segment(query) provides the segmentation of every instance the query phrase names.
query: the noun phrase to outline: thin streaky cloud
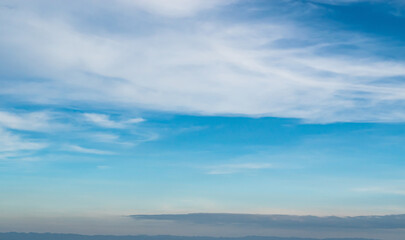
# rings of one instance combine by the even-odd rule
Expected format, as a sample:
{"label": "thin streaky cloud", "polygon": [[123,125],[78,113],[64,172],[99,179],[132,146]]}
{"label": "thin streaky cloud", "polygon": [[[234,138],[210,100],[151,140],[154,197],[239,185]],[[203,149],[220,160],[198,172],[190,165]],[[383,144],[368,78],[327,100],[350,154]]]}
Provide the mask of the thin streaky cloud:
{"label": "thin streaky cloud", "polygon": [[31,139],[25,139],[18,135],[4,129],[0,128],[0,153],[6,154],[2,156],[6,156],[9,154],[15,154],[18,156],[20,152],[29,151],[33,151],[45,148],[48,144],[41,142],[34,141]]}
{"label": "thin streaky cloud", "polygon": [[134,118],[124,121],[125,123],[132,124],[140,123],[146,121],[144,118]]}
{"label": "thin streaky cloud", "polygon": [[55,130],[56,127],[60,128],[63,126],[59,123],[56,123],[53,118],[52,114],[48,112],[27,112],[19,113],[3,111],[0,111],[0,127],[12,129],[16,130],[37,131],[46,131]]}
{"label": "thin streaky cloud", "polygon": [[100,142],[115,143],[119,143],[120,141],[120,136],[116,134],[110,133],[97,132],[94,132],[90,133],[86,133],[86,137],[93,141]]}
{"label": "thin streaky cloud", "polygon": [[209,169],[210,170],[206,173],[209,174],[215,175],[226,174],[231,174],[238,173],[251,170],[270,169],[273,168],[273,165],[269,163],[237,163],[235,164],[225,164],[212,166],[208,167]]}
{"label": "thin streaky cloud", "polygon": [[135,7],[150,13],[160,15],[167,17],[182,18],[186,17],[190,17],[202,11],[206,10],[213,9],[220,6],[225,6],[236,1],[232,0],[171,0],[170,2],[163,0],[139,0],[135,1],[127,0],[119,0],[115,2],[126,4],[129,7]]}
{"label": "thin streaky cloud", "polygon": [[90,154],[105,155],[111,155],[116,153],[114,153],[109,151],[96,149],[81,147],[83,146],[73,145],[69,145],[65,147],[66,150],[71,151],[82,153]]}
{"label": "thin streaky cloud", "polygon": [[104,114],[88,113],[84,113],[83,115],[84,117],[87,121],[92,123],[101,127],[112,128],[122,128],[125,126],[121,123],[110,120],[109,116]]}
{"label": "thin streaky cloud", "polygon": [[106,128],[125,128],[129,126],[131,124],[135,124],[140,123],[145,121],[145,119],[141,118],[134,118],[122,121],[115,121],[111,120],[109,115],[96,113],[84,113],[83,115],[86,121],[90,122],[98,126]]}

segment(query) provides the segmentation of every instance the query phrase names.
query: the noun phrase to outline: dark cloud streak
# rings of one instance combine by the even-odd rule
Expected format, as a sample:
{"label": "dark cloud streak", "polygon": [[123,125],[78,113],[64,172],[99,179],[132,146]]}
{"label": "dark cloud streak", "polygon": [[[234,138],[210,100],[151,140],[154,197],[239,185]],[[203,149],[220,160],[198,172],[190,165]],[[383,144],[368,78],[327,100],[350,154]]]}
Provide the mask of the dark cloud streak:
{"label": "dark cloud streak", "polygon": [[40,233],[18,233],[12,232],[10,233],[0,233],[0,239],[9,240],[377,240],[375,239],[353,238],[316,239],[312,238],[299,238],[291,237],[293,238],[275,237],[266,237],[252,236],[231,238],[229,237],[207,237],[197,236],[193,237],[179,236],[162,235],[156,236],[139,235],[133,236],[125,236],[103,235],[89,235],[67,234]]}
{"label": "dark cloud streak", "polygon": [[330,216],[325,217],[311,216],[281,215],[240,214],[212,213],[193,213],[191,214],[172,214],[150,215],[131,215],[132,218],[138,220],[146,220],[169,221],[208,225],[229,225],[252,226],[268,228],[339,228],[362,229],[405,229],[405,214],[399,215],[367,216],[344,217]]}

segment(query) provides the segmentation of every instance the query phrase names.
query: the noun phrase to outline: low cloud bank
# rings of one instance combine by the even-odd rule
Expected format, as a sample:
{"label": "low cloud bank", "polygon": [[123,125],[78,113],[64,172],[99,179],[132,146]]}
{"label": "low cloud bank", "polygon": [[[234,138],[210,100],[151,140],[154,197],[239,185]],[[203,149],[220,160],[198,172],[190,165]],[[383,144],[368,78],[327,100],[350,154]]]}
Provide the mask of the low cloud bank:
{"label": "low cloud bank", "polygon": [[197,237],[175,236],[162,235],[156,236],[136,235],[138,236],[124,236],[102,235],[88,235],[66,234],[39,233],[16,233],[0,233],[0,239],[15,240],[377,240],[375,239],[353,238],[316,239],[312,238],[293,238],[271,237],[265,237],[251,236],[234,238],[214,237]]}
{"label": "low cloud bank", "polygon": [[309,216],[283,215],[271,215],[249,214],[235,214],[213,213],[193,213],[191,214],[172,214],[150,215],[131,215],[132,218],[138,220],[152,220],[181,222],[197,224],[212,225],[236,225],[253,226],[271,228],[340,228],[363,229],[401,229],[405,228],[405,214],[399,215],[367,216],[344,217],[330,216],[325,217]]}

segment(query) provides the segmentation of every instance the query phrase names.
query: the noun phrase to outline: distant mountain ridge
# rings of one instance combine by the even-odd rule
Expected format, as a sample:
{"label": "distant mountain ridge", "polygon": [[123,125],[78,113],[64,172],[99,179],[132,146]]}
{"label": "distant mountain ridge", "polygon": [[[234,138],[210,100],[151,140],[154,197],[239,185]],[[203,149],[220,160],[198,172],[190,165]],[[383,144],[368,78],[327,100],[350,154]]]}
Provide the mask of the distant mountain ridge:
{"label": "distant mountain ridge", "polygon": [[161,235],[154,236],[148,235],[129,235],[125,236],[107,235],[90,235],[68,234],[44,233],[26,233],[8,232],[6,233],[0,233],[0,240],[379,240],[377,239],[355,238],[310,238],[288,237],[257,236],[233,237],[217,237],[195,236],[183,236]]}

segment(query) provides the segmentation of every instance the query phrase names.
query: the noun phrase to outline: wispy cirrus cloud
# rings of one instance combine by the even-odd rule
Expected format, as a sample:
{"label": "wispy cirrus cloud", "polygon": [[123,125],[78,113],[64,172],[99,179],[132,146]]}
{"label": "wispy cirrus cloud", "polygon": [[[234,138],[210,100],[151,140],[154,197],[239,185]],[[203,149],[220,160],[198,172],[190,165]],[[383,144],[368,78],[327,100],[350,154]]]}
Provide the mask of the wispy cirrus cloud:
{"label": "wispy cirrus cloud", "polygon": [[7,111],[0,111],[0,127],[16,130],[37,131],[48,131],[56,129],[54,128],[59,128],[64,126],[60,123],[55,122],[51,113],[42,111],[37,111],[18,113]]}
{"label": "wispy cirrus cloud", "polygon": [[140,0],[136,1],[126,0],[118,0],[118,2],[141,9],[150,13],[162,15],[168,17],[189,17],[202,11],[212,9],[216,7],[221,6],[227,5],[235,0],[173,0],[169,2],[162,0]]}
{"label": "wispy cirrus cloud", "polygon": [[[0,111],[0,159],[28,159],[30,154],[45,148],[49,145],[45,139],[39,139],[28,134],[29,132],[42,132],[44,133],[58,129],[59,129],[65,125],[54,121],[53,113],[42,111],[28,111],[20,112],[4,111]],[[23,134],[17,131],[25,131],[27,134]]]}
{"label": "wispy cirrus cloud", "polygon": [[110,155],[115,153],[109,151],[97,149],[90,148],[86,148],[78,145],[67,145],[65,148],[66,150],[81,153],[91,154],[104,155]]}
{"label": "wispy cirrus cloud", "polygon": [[207,174],[217,175],[226,174],[231,174],[243,172],[248,171],[266,169],[270,169],[274,167],[272,164],[268,163],[238,163],[234,164],[228,164],[216,165],[208,167],[208,168]]}
{"label": "wispy cirrus cloud", "polygon": [[88,134],[85,135],[89,138],[89,139],[93,141],[100,142],[115,143],[120,141],[119,136],[119,135],[111,133],[95,132],[94,133]]}
{"label": "wispy cirrus cloud", "polygon": [[[112,143],[124,146],[133,146],[142,142],[148,141],[152,141],[158,138],[158,134],[140,129],[133,130],[132,125],[145,121],[143,118],[130,118],[122,120],[112,120],[109,115],[100,113],[70,114],[65,112],[35,111],[9,109],[8,111],[0,111],[0,135],[2,138],[0,142],[0,154],[2,159],[19,159],[26,158],[40,150],[52,145],[56,147],[52,150],[63,149],[72,152],[101,155],[109,155],[114,154],[113,151],[82,147],[83,142],[82,139],[86,139],[85,143]],[[127,133],[127,140],[122,140],[120,130],[124,129],[132,131]],[[101,128],[94,132],[93,126],[82,125],[83,121]],[[69,130],[69,135],[65,134],[66,130]],[[53,139],[56,135],[58,140]],[[113,130],[106,132],[103,130]]]}
{"label": "wispy cirrus cloud", "polygon": [[48,146],[46,143],[37,140],[27,139],[22,138],[22,137],[4,129],[0,128],[0,158],[13,158],[17,157],[21,155],[25,155],[30,152],[42,149]]}
{"label": "wispy cirrus cloud", "polygon": [[134,118],[122,121],[115,121],[111,120],[109,115],[104,114],[92,113],[84,113],[83,115],[86,121],[90,122],[98,126],[106,128],[124,128],[128,126],[130,124],[134,124],[138,123],[143,122],[146,120],[142,118]]}
{"label": "wispy cirrus cloud", "polygon": [[26,161],[39,160],[32,156],[37,152],[50,146],[48,139],[42,137],[38,137],[38,135],[47,135],[55,131],[61,131],[59,130],[70,128],[68,125],[57,120],[55,113],[46,111],[30,111],[2,110],[0,113],[0,159],[5,160],[11,160]]}
{"label": "wispy cirrus cloud", "polygon": [[[1,93],[36,102],[67,104],[73,102],[91,102],[95,104],[107,104],[126,108],[139,107],[155,110],[210,115],[227,115],[231,114],[299,118],[309,122],[331,122],[342,121],[365,122],[405,122],[405,115],[401,110],[405,97],[403,83],[391,80],[405,78],[405,63],[402,59],[390,60],[377,54],[367,53],[367,49],[391,48],[394,52],[397,47],[359,33],[302,27],[292,18],[288,22],[270,18],[266,23],[230,21],[224,21],[214,13],[202,19],[196,9],[204,9],[205,3],[194,1],[174,4],[172,11],[185,7],[176,14],[196,13],[187,22],[174,18],[169,26],[162,25],[165,19],[160,12],[166,5],[159,1],[134,3],[139,9],[161,9],[151,11],[147,18],[149,30],[143,31],[134,19],[136,15],[121,15],[116,19],[117,23],[134,23],[116,32],[107,28],[100,32],[100,28],[84,18],[77,18],[81,24],[71,20],[72,12],[66,10],[64,14],[49,21],[50,16],[40,12],[34,7],[24,7],[17,4],[15,8],[3,8],[1,18],[7,27],[2,28],[0,41],[3,53],[13,60],[7,63],[10,69],[21,69],[23,74],[41,76],[43,81],[25,83],[25,90],[17,85],[6,84]],[[121,123],[114,123],[105,117],[93,115],[89,117],[105,127],[120,127]],[[119,2],[114,9],[106,10],[94,2],[84,2],[87,6],[101,7],[100,14],[122,9],[127,12],[127,3]],[[342,44],[357,49],[363,49],[362,53],[340,51]],[[211,9],[221,10],[221,5],[214,1]],[[64,3],[68,9],[75,9],[75,5]],[[292,15],[298,10],[291,8]],[[34,64],[28,59],[37,59]]]}

